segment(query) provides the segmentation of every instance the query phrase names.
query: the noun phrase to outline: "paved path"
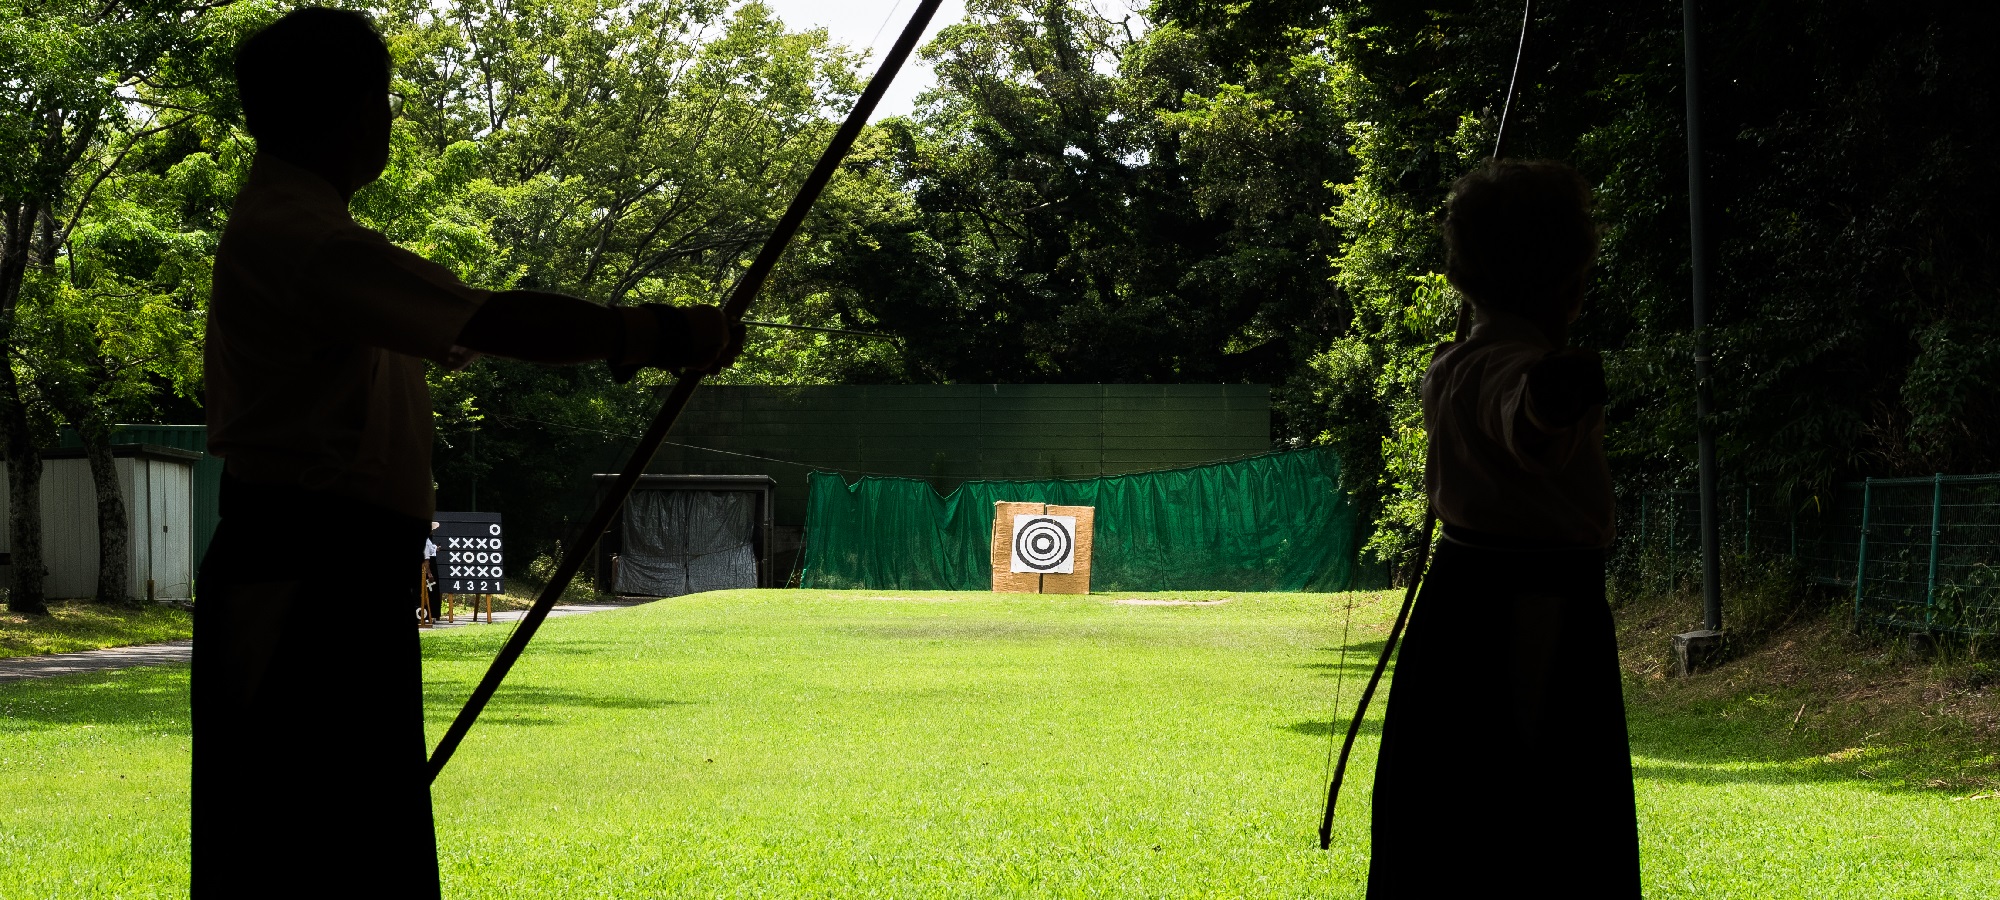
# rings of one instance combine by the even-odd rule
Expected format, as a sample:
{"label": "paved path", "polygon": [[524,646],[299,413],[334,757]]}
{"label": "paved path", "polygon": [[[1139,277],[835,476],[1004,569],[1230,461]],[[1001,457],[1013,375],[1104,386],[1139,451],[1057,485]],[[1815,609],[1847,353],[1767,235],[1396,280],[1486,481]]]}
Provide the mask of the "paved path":
{"label": "paved path", "polygon": [[0,683],[18,680],[49,677],[146,665],[160,665],[187,662],[191,657],[193,640],[189,639],[161,643],[119,647],[72,653],[0,659]]}
{"label": "paved path", "polygon": [[[581,604],[559,605],[552,607],[550,618],[626,608],[649,601],[597,604]],[[455,615],[455,623],[439,620],[434,623],[433,630],[462,627],[472,623],[472,618],[460,604]],[[525,616],[526,610],[495,611],[492,615],[493,625],[516,623]],[[477,624],[486,625],[486,614],[481,612]]]}
{"label": "paved path", "polygon": [[[28,657],[0,658],[0,683],[29,679],[119,669],[137,666],[162,665],[188,662],[191,658],[193,641],[188,639],[162,643],[128,646],[72,653]],[[637,603],[559,605],[551,610],[551,617],[575,615],[629,607]],[[496,611],[493,615],[494,625],[509,624],[519,621],[525,614],[524,610]],[[438,623],[437,629],[465,627],[472,623],[462,613],[454,624]],[[483,614],[478,624],[486,625]]]}

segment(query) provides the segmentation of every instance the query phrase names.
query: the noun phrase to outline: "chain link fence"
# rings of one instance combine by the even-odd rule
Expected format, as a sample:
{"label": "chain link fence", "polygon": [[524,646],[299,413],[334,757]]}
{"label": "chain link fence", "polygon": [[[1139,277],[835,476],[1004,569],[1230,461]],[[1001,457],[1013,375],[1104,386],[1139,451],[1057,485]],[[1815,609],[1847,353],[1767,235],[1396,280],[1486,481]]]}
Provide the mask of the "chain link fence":
{"label": "chain link fence", "polygon": [[[2000,475],[1940,476],[1843,482],[1825,493],[1781,492],[1753,487],[1722,491],[1718,497],[1722,552],[1748,559],[1788,557],[1808,581],[1837,588],[1853,598],[1855,620],[1910,631],[1983,635],[2000,631]],[[1620,499],[1620,538],[1613,564],[1647,590],[1666,591],[1699,582],[1701,561],[1698,493],[1689,489],[1628,493]]]}

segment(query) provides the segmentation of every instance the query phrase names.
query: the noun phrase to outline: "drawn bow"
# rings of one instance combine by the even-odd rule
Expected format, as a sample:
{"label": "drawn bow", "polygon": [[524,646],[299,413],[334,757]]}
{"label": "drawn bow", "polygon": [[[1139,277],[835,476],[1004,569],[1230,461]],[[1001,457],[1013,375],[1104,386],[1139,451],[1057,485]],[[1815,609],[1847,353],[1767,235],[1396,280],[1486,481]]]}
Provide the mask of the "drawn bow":
{"label": "drawn bow", "polygon": [[[590,550],[603,535],[690,400],[702,377],[698,374],[682,374],[614,482],[564,552],[555,572],[499,653],[428,761],[429,779],[434,781],[562,594],[583,565]],[[723,309],[731,323],[740,323],[765,281],[849,150],[899,69],[916,45],[943,0],[921,0],[916,10],[764,244],[733,290]]]}

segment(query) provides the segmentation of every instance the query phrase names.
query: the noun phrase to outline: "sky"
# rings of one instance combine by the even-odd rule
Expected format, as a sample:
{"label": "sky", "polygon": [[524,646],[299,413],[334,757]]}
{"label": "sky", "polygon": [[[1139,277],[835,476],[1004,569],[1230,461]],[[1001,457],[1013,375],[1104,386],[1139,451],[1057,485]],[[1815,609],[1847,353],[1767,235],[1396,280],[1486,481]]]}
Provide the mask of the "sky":
{"label": "sky", "polygon": [[[918,0],[763,0],[792,31],[825,26],[831,39],[854,48],[869,48],[874,50],[864,68],[871,74],[918,6]],[[935,85],[935,73],[913,53],[874,112],[874,119],[911,113],[918,94]],[[944,0],[929,26],[919,47],[931,40],[940,29],[964,19],[964,0]]]}

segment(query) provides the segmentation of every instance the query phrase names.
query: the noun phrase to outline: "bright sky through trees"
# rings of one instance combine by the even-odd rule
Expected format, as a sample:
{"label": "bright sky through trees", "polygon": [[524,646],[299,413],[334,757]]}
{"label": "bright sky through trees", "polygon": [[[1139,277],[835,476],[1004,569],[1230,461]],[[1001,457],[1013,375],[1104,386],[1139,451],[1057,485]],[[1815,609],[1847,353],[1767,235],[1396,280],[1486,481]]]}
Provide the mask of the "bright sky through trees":
{"label": "bright sky through trees", "polygon": [[[917,7],[918,0],[765,0],[766,5],[791,29],[825,27],[834,41],[859,49],[872,49],[865,71],[871,74]],[[934,86],[937,80],[931,67],[913,55],[874,112],[876,119],[910,113],[919,93]],[[922,39],[928,43],[940,29],[965,19],[965,0],[944,0]]]}
{"label": "bright sky through trees", "polygon": [[[871,73],[916,9],[918,0],[763,0],[789,28],[826,27],[832,40],[852,47],[872,50],[867,72]],[[911,58],[875,111],[874,119],[911,113],[918,95],[936,85],[935,72],[919,58]],[[928,44],[942,28],[963,21],[966,14],[965,0],[944,0],[922,39]],[[1136,0],[1101,0],[1094,4],[1100,13],[1115,19],[1132,14],[1135,34],[1144,30],[1134,10],[1141,4]]]}

